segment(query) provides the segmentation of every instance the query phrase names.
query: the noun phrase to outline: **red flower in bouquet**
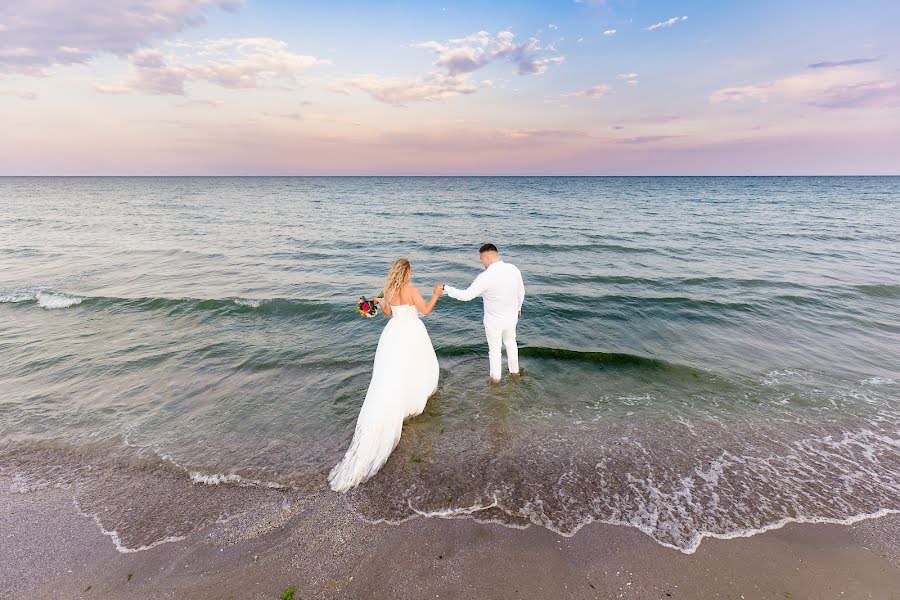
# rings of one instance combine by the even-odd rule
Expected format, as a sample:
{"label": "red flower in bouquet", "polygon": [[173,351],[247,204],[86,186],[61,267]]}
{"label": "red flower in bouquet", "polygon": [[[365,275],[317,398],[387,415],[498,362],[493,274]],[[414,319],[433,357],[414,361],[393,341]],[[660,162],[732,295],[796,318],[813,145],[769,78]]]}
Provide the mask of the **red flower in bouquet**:
{"label": "red flower in bouquet", "polygon": [[[371,318],[377,315],[379,311],[377,304],[373,299],[368,299],[364,296],[360,296],[357,304],[356,311],[357,313],[366,318]],[[383,297],[383,292],[378,297]]]}

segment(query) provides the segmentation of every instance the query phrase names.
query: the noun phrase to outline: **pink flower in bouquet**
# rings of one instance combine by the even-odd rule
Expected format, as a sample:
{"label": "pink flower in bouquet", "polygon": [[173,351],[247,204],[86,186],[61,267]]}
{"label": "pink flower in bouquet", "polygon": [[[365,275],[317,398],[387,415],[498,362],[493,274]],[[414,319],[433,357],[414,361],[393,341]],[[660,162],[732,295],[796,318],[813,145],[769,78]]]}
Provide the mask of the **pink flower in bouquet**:
{"label": "pink flower in bouquet", "polygon": [[373,300],[369,299],[364,296],[360,296],[357,303],[356,312],[362,316],[367,318],[371,318],[377,315],[379,311],[377,305]]}

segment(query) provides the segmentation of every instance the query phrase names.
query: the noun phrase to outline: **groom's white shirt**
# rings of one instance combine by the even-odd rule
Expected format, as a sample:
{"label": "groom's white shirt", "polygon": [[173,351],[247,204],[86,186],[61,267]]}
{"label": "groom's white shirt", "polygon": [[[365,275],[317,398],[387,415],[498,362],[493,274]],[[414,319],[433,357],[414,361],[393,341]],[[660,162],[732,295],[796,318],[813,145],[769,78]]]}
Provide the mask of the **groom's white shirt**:
{"label": "groom's white shirt", "polygon": [[479,275],[467,289],[461,290],[448,285],[444,289],[450,297],[462,301],[468,301],[478,296],[483,296],[485,326],[496,329],[504,329],[515,326],[524,300],[524,286],[521,274],[517,267],[501,260],[492,264]]}

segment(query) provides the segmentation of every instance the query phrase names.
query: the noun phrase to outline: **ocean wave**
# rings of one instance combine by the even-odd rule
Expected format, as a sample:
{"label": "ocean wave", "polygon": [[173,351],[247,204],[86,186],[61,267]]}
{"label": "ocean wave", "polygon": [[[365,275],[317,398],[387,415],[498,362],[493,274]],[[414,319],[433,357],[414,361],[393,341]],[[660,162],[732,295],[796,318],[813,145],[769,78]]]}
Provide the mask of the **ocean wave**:
{"label": "ocean wave", "polygon": [[[519,356],[566,361],[577,361],[615,365],[630,365],[655,369],[690,368],[658,359],[625,353],[617,353],[594,351],[583,351],[561,348],[534,346],[519,346]],[[480,354],[484,354],[486,349],[482,346],[470,345],[472,346],[439,346],[434,349],[439,356],[460,356]]]}
{"label": "ocean wave", "polygon": [[60,294],[45,292],[39,292],[36,296],[37,305],[42,308],[50,310],[66,308],[81,304],[84,300],[84,298]]}
{"label": "ocean wave", "polygon": [[754,313],[762,310],[762,306],[754,303],[744,302],[730,302],[695,298],[687,296],[653,296],[614,294],[591,296],[554,292],[538,295],[527,301],[530,304],[549,305],[554,312],[565,311],[576,311],[580,313],[587,309],[595,310],[609,306],[631,307],[643,310],[663,309],[680,311],[681,316],[691,313],[713,319],[727,312]]}
{"label": "ocean wave", "polygon": [[[519,356],[550,361],[580,362],[593,364],[602,368],[631,368],[645,370],[665,371],[671,373],[679,373],[696,378],[701,377],[712,377],[711,373],[686,365],[655,358],[632,354],[596,351],[582,351],[565,348],[519,345]],[[305,357],[290,351],[283,351],[276,354],[266,353],[263,358],[249,358],[237,364],[235,368],[239,370],[264,371],[298,364]],[[482,356],[486,355],[486,345],[444,345],[435,346],[435,353],[440,357],[451,357]],[[316,361],[305,360],[304,365],[308,368],[349,368],[358,367],[360,363],[356,359],[347,358]],[[362,361],[366,364],[370,363],[371,357],[367,355]]]}
{"label": "ocean wave", "polygon": [[0,295],[0,303],[8,303],[12,304],[21,303],[33,303],[42,308],[49,310],[60,309],[78,305],[83,302],[86,298],[46,291],[40,291],[35,293],[16,293]]}
{"label": "ocean wave", "polygon": [[26,302],[35,300],[35,294],[23,294],[10,294],[0,295],[0,303],[15,303]]}
{"label": "ocean wave", "polygon": [[773,300],[787,304],[799,306],[828,306],[829,304],[821,299],[808,296],[804,296],[793,294],[782,294],[774,297]]}
{"label": "ocean wave", "polygon": [[[193,312],[209,312],[224,315],[252,314],[270,316],[287,316],[300,315],[310,318],[354,318],[354,300],[349,300],[343,304],[333,301],[296,298],[246,298],[242,297],[208,298],[84,296],[46,290],[35,293],[15,292],[0,296],[0,303],[35,304],[39,307],[50,310],[79,306],[115,312],[142,311],[160,311],[170,316],[189,314]],[[674,317],[708,320],[723,319],[728,312],[756,313],[763,309],[761,305],[744,302],[728,302],[680,296],[603,295],[592,296],[552,292],[541,294],[534,294],[529,297],[530,314],[537,315],[548,312],[558,316],[579,315],[602,308],[630,309],[643,311],[660,310],[668,311]],[[445,305],[442,310],[445,315],[463,315],[466,308],[455,303]]]}
{"label": "ocean wave", "polygon": [[[621,276],[573,276],[577,292],[569,293],[555,291],[530,293],[527,300],[528,312],[531,317],[562,319],[583,319],[591,314],[603,319],[623,320],[639,316],[650,316],[673,320],[685,319],[715,323],[729,323],[742,316],[766,316],[773,310],[795,310],[799,307],[839,309],[839,305],[817,294],[785,294],[749,298],[731,295],[727,299],[690,293],[686,288],[678,289],[683,282],[679,280],[651,280]],[[14,290],[0,295],[0,304],[31,304],[47,310],[62,309],[77,306],[114,312],[143,311],[157,311],[172,315],[182,315],[194,312],[205,312],[226,315],[252,314],[270,316],[302,315],[309,318],[354,318],[355,297],[346,300],[291,298],[287,297],[255,298],[240,296],[213,298],[145,296],[141,297],[91,296],[51,290],[31,291]],[[442,304],[439,311],[442,316],[460,317],[472,312],[470,307],[454,302]],[[594,294],[607,285],[633,286],[658,292],[643,293]],[[549,282],[540,277],[536,275],[535,280]]]}
{"label": "ocean wave", "polygon": [[[283,298],[257,299],[238,297],[216,299],[200,298],[137,297],[133,298],[102,296],[77,296],[72,294],[49,291],[17,292],[0,295],[0,303],[17,304],[32,304],[48,310],[67,308],[78,305],[115,311],[130,310],[166,311],[170,313],[197,311],[209,311],[227,313],[290,314],[300,314],[314,316],[318,314],[331,313],[338,309],[338,305],[325,301]],[[352,314],[351,302],[348,302],[347,315]]]}
{"label": "ocean wave", "polygon": [[254,299],[234,298],[233,301],[236,305],[240,306],[244,306],[253,308],[257,308],[261,306],[263,300]]}

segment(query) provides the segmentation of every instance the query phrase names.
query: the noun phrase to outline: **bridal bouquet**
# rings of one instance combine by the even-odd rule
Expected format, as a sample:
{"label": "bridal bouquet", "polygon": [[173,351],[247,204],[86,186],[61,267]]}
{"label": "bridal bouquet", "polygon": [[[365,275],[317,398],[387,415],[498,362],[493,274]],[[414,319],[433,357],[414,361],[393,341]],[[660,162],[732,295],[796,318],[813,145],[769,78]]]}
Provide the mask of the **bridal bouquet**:
{"label": "bridal bouquet", "polygon": [[[368,299],[364,296],[360,296],[359,300],[357,304],[356,312],[366,318],[371,318],[377,315],[379,311],[377,304],[374,301],[374,299]],[[376,297],[381,298],[383,297],[383,292]]]}

